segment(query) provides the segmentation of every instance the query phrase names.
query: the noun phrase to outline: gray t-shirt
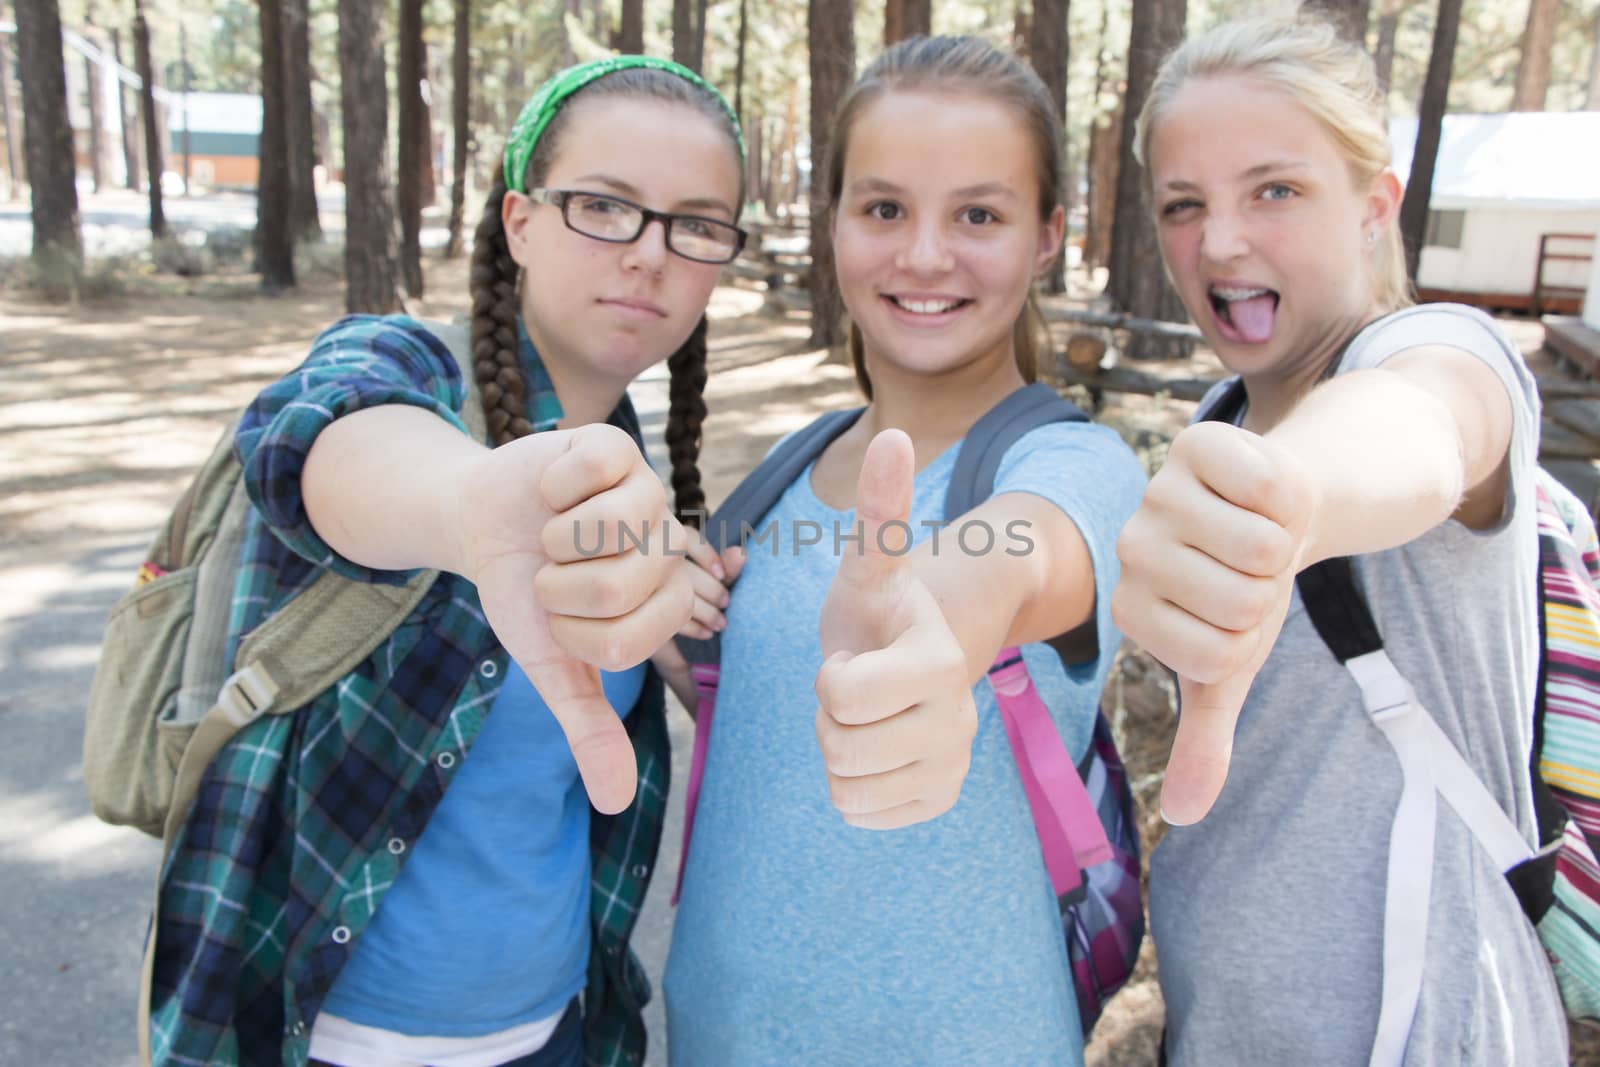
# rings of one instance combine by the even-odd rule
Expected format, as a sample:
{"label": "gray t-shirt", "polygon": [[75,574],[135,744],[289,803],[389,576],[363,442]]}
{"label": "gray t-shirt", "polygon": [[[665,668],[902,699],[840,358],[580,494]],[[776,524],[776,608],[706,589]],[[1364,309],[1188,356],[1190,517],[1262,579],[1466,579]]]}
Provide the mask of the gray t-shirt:
{"label": "gray t-shirt", "polygon": [[[1403,780],[1394,751],[1363,710],[1358,687],[1316,634],[1296,593],[1282,632],[1241,711],[1230,773],[1216,806],[1199,825],[1172,829],[1151,860],[1150,909],[1167,1009],[1170,1064],[1362,1064],[1370,1055],[1380,1007],[1387,842]],[[1521,357],[1486,315],[1458,305],[1428,305],[1391,314],[1366,328],[1346,352],[1337,373],[1375,367],[1396,353],[1425,343],[1468,350],[1496,371],[1512,401],[1514,416],[1505,517],[1495,528],[1477,533],[1450,519],[1400,548],[1360,557],[1353,564],[1392,660],[1478,775],[1532,842],[1535,833],[1528,763],[1538,655],[1535,488],[1539,408],[1538,392]],[[1405,1061],[1408,1066],[1567,1063],[1566,1021],[1543,950],[1501,873],[1448,805],[1440,802],[1424,978]]]}

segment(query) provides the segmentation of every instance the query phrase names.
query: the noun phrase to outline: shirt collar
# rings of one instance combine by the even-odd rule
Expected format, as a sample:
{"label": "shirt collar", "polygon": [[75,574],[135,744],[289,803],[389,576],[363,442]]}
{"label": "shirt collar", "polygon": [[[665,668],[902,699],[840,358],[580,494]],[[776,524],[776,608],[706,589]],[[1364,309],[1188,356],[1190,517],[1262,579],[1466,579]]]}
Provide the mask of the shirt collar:
{"label": "shirt collar", "polygon": [[535,433],[555,428],[563,416],[564,412],[552,380],[526,329],[520,313],[517,317],[518,356],[520,364],[525,374],[528,388],[528,406],[530,422]]}

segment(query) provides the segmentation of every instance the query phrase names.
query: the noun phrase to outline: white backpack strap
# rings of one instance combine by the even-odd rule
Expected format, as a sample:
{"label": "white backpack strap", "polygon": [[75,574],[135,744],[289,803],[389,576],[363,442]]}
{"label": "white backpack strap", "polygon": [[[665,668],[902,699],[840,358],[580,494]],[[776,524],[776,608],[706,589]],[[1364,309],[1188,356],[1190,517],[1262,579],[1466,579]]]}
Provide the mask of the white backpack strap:
{"label": "white backpack strap", "polygon": [[1442,795],[1503,871],[1529,858],[1532,850],[1518,829],[1425,708],[1382,648],[1347,660],[1344,664],[1359,685],[1366,712],[1394,748],[1403,773],[1402,791],[1391,828],[1386,889],[1382,1005],[1370,1064],[1374,1067],[1396,1067],[1402,1065],[1421,987],[1426,947],[1434,861],[1438,795]]}

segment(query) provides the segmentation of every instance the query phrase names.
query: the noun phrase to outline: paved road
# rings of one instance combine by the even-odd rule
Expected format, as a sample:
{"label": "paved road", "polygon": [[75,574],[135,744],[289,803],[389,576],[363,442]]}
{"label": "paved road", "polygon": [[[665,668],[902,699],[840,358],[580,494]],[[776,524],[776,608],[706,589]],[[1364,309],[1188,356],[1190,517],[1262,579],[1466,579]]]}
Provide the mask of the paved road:
{"label": "paved road", "polygon": [[[123,189],[96,194],[80,192],[80,218],[86,255],[94,257],[132,254],[150,247],[148,198]],[[163,211],[171,229],[178,234],[235,230],[248,234],[256,225],[256,200],[254,194],[217,192],[195,197],[170,196],[163,198]],[[0,201],[0,256],[27,256],[31,250],[32,234],[31,209],[26,202]],[[342,187],[331,187],[319,195],[320,219],[326,233],[343,232],[344,197]],[[443,247],[447,234],[441,226],[425,224],[438,219],[439,207],[428,212],[420,241],[424,248]]]}
{"label": "paved road", "polygon": [[[82,710],[107,612],[129,582],[151,534],[147,531],[93,535],[68,528],[57,538],[17,537],[0,526],[0,852],[0,997],[0,1066],[131,1067],[136,1063],[133,1020],[138,968],[157,856],[156,843],[134,831],[104,826],[88,812],[81,779]],[[672,923],[666,899],[676,876],[683,790],[674,789],[662,857],[635,944],[657,988]],[[659,442],[667,404],[665,367],[652,371],[634,392],[648,439]],[[0,403],[0,450],[39,424],[33,408],[8,389]],[[676,779],[682,782],[693,731],[687,716],[674,706],[671,713]],[[36,493],[48,498],[50,486],[0,470],[0,495]],[[658,996],[650,1008],[651,1064],[664,1065],[664,1021]],[[0,373],[7,374],[5,347],[0,327]]]}

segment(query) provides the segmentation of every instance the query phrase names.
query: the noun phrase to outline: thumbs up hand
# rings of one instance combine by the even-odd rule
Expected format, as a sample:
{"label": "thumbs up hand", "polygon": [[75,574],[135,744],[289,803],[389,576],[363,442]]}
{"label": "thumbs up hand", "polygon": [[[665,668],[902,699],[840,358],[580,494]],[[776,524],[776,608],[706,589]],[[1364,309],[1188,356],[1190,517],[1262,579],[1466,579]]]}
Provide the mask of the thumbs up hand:
{"label": "thumbs up hand", "polygon": [[1161,795],[1162,815],[1170,823],[1181,826],[1203,819],[1219,795],[1229,767],[1236,723],[1250,687],[1282,629],[1298,571],[1307,563],[1307,533],[1317,494],[1308,471],[1293,455],[1264,437],[1221,423],[1199,423],[1181,432],[1117,543],[1122,575],[1111,602],[1118,628],[1179,675],[1180,718]]}
{"label": "thumbs up hand", "polygon": [[954,806],[968,770],[977,721],[965,655],[932,593],[911,569],[909,516],[915,457],[910,439],[899,430],[887,430],[872,439],[862,463],[856,498],[861,544],[847,544],[820,613],[820,638],[824,661],[815,685],[819,703],[815,728],[826,767],[831,799],[848,823],[867,829],[891,829],[931,819]]}

